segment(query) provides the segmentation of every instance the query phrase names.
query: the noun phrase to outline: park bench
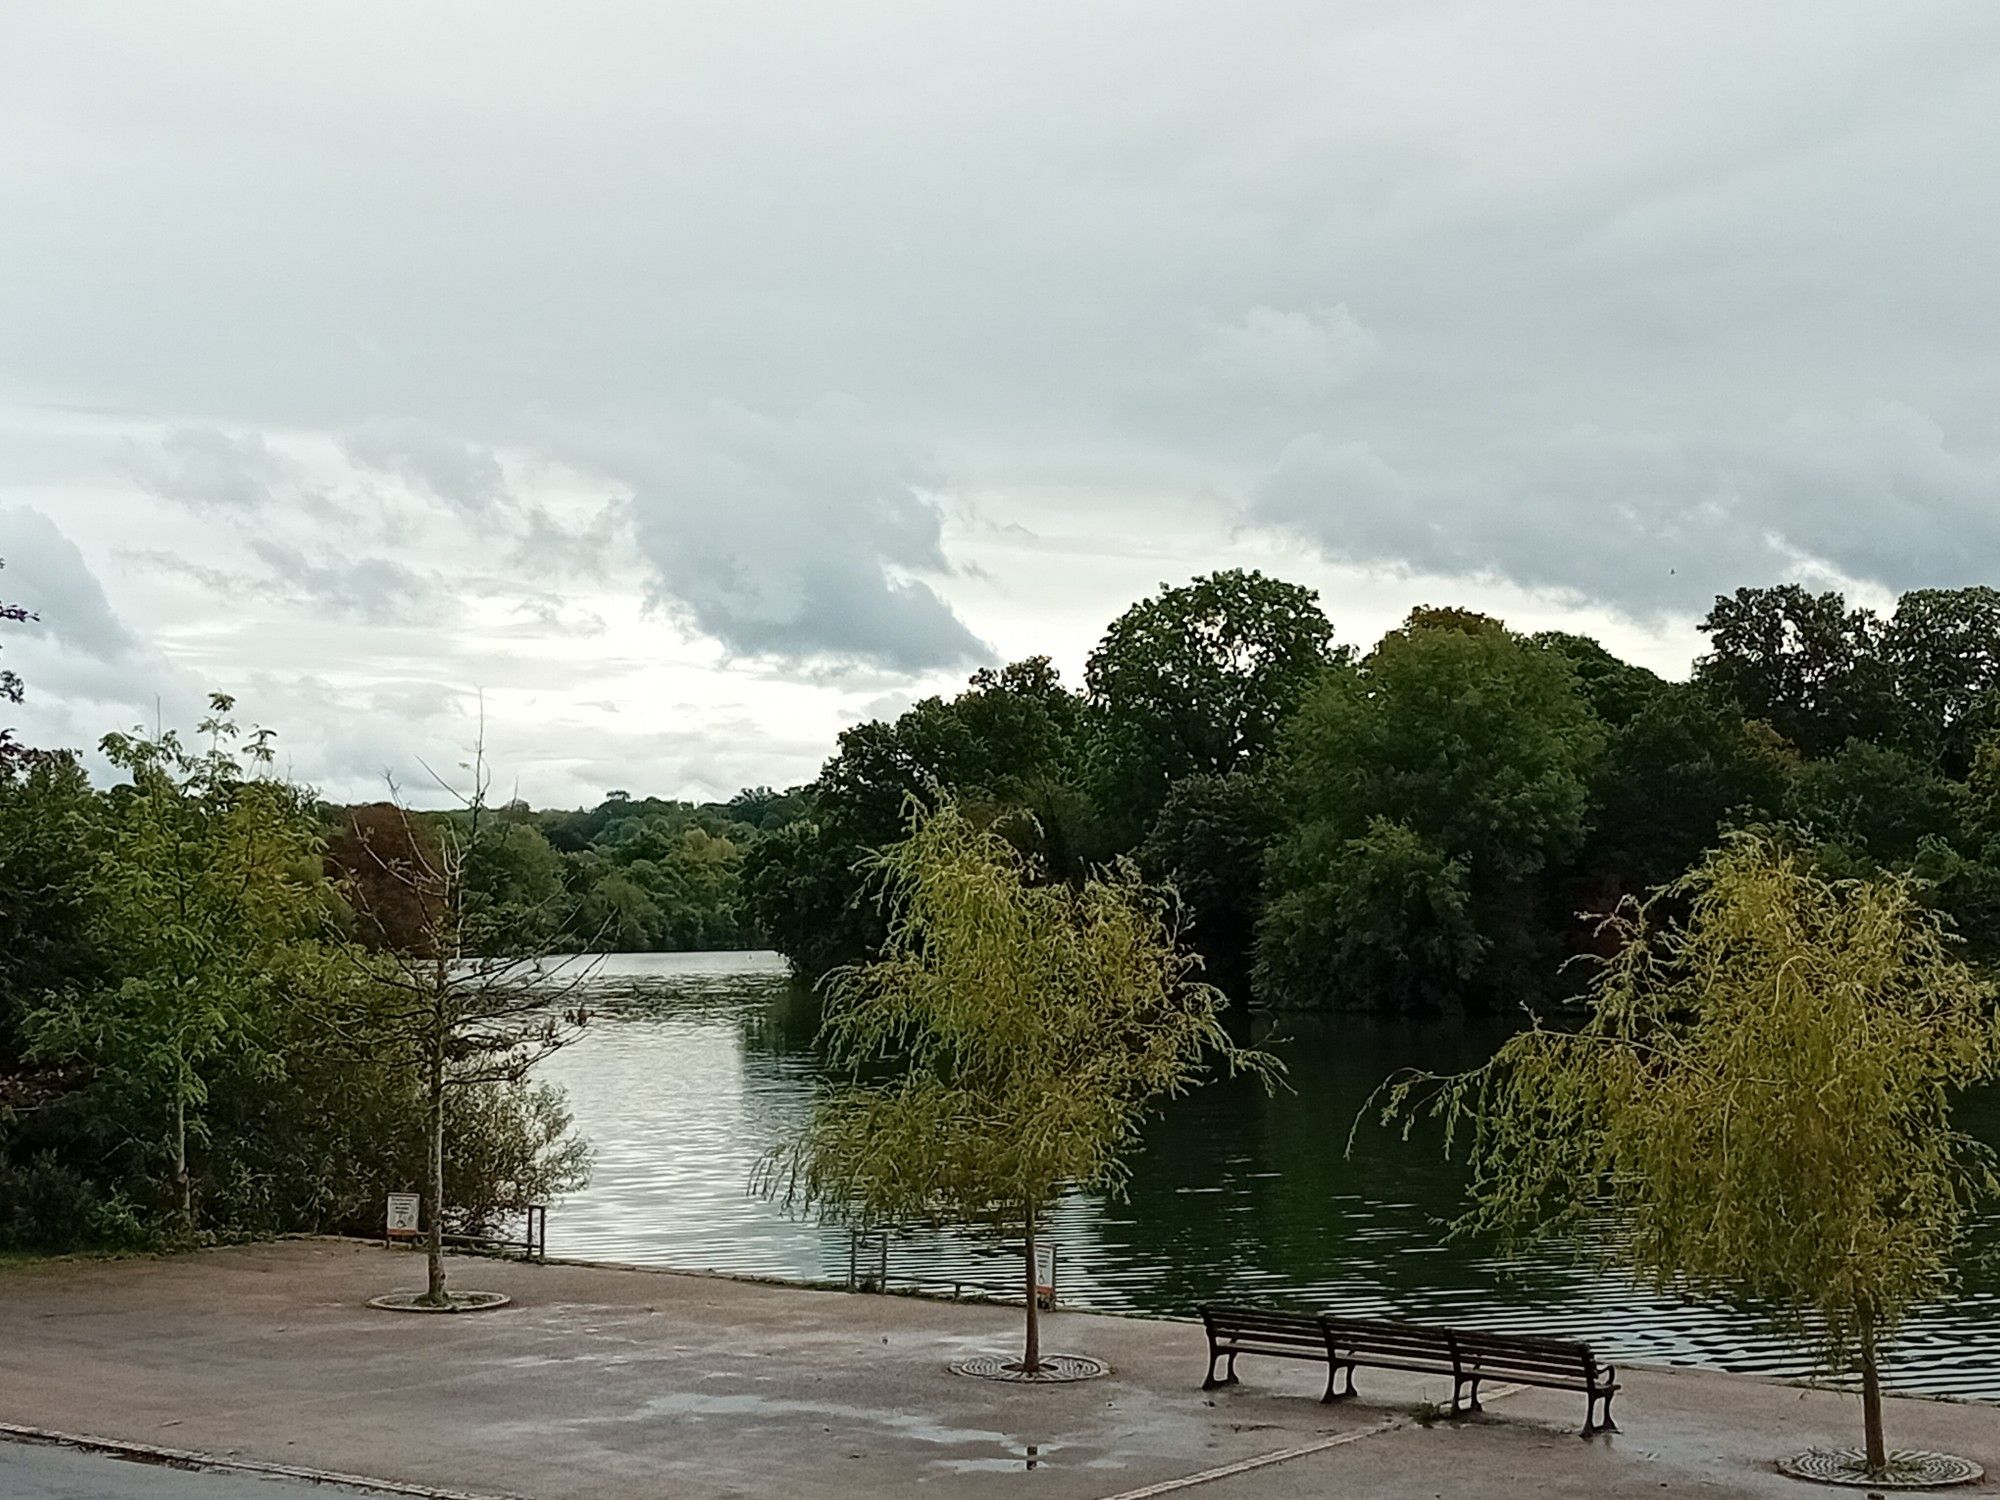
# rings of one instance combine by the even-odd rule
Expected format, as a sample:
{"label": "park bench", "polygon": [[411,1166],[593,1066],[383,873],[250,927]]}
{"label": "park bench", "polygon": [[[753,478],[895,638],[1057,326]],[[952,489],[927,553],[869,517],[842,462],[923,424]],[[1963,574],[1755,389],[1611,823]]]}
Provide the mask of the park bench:
{"label": "park bench", "polygon": [[[1588,1398],[1583,1435],[1618,1430],[1611,1416],[1611,1402],[1619,1388],[1614,1366],[1599,1363],[1588,1345],[1571,1341],[1345,1318],[1331,1314],[1309,1315],[1254,1308],[1216,1306],[1201,1309],[1210,1344],[1209,1370],[1203,1389],[1236,1383],[1235,1360],[1240,1354],[1322,1361],[1330,1366],[1325,1402],[1355,1396],[1354,1370],[1361,1366],[1451,1377],[1453,1382],[1452,1413],[1480,1410],[1479,1391],[1482,1382],[1505,1382],[1581,1392]],[[1225,1372],[1217,1378],[1217,1361],[1223,1362]]]}

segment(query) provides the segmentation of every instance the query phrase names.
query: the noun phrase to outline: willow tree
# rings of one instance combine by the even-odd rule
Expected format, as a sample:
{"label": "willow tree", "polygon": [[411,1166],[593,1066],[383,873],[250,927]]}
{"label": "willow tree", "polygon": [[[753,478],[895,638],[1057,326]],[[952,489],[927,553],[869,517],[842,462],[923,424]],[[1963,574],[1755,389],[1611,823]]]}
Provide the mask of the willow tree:
{"label": "willow tree", "polygon": [[946,1220],[1020,1234],[1025,1254],[1025,1332],[1019,1373],[1042,1373],[1035,1271],[1036,1235],[1052,1202],[1068,1187],[1119,1191],[1146,1116],[1160,1101],[1187,1091],[1216,1067],[1272,1075],[1273,1061],[1233,1045],[1218,1019],[1225,999],[1199,978],[1200,960],[1185,947],[1177,901],[1120,865],[1077,884],[1043,884],[1034,858],[948,801],[932,813],[912,805],[905,838],[870,859],[887,921],[887,938],[876,961],[834,971],[826,981],[822,1043],[844,1077],[823,1091],[804,1130],[765,1161],[763,1188],[833,1221],[884,1229]]}
{"label": "willow tree", "polygon": [[1775,836],[1740,833],[1678,881],[1611,920],[1612,951],[1595,979],[1587,1021],[1571,1032],[1536,1026],[1511,1038],[1485,1067],[1449,1078],[1405,1074],[1386,1089],[1387,1116],[1439,1115],[1470,1161],[1473,1205],[1460,1227],[1515,1237],[1580,1231],[1660,1290],[1730,1303],[1761,1315],[1819,1355],[1823,1369],[1860,1368],[1866,1449],[1839,1456],[1878,1479],[1890,1468],[1882,1428],[1879,1362],[1883,1342],[1911,1309],[1948,1293],[1968,1216],[1980,1198],[1998,1191],[1992,1151],[1954,1129],[1950,1108],[1956,1091],[2000,1075],[2000,1025],[1993,990],[1959,959],[1955,942],[1907,879],[1825,880]]}

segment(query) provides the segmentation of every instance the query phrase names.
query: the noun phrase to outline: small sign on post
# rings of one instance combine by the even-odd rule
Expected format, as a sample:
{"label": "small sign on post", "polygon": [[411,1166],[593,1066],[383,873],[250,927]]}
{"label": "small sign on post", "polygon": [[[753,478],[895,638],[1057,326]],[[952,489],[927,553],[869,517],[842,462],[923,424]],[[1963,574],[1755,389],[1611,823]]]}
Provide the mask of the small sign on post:
{"label": "small sign on post", "polygon": [[391,1193],[387,1195],[386,1235],[389,1240],[414,1239],[419,1235],[420,1195],[412,1193]]}
{"label": "small sign on post", "polygon": [[1053,1310],[1056,1304],[1056,1247],[1051,1243],[1044,1241],[1035,1246],[1035,1276],[1037,1300],[1044,1309]]}

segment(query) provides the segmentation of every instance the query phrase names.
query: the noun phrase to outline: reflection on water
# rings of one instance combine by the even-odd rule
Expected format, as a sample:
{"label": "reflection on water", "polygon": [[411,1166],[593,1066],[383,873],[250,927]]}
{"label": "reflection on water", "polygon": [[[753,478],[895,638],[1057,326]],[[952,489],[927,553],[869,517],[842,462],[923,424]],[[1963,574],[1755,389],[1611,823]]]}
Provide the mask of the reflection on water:
{"label": "reflection on water", "polygon": [[[1272,1097],[1245,1081],[1216,1083],[1177,1103],[1150,1130],[1123,1200],[1075,1195],[1054,1216],[1065,1304],[1177,1314],[1225,1294],[1518,1331],[1573,1332],[1613,1357],[1778,1374],[1803,1372],[1807,1364],[1740,1315],[1658,1299],[1554,1250],[1507,1262],[1443,1235],[1440,1222],[1459,1212],[1462,1174],[1435,1149],[1364,1130],[1351,1159],[1343,1154],[1349,1127],[1365,1096],[1397,1066],[1465,1067],[1485,1058],[1500,1030],[1337,1016],[1289,1020],[1270,1038],[1289,1066],[1291,1090]],[[567,1086],[578,1124],[598,1153],[594,1182],[549,1215],[555,1255],[805,1278],[842,1278],[849,1262],[845,1232],[793,1221],[746,1189],[761,1151],[804,1116],[815,1074],[813,999],[793,986],[776,954],[615,955],[593,977],[592,1022],[583,1039],[545,1064],[543,1076]],[[2000,1223],[1988,1223],[1976,1240],[1959,1297],[1915,1321],[1891,1358],[1893,1383],[1908,1389],[2000,1400]],[[935,1236],[895,1249],[895,1271],[998,1284],[1012,1275],[994,1247],[969,1236]],[[2000,1116],[1987,1100],[1972,1128],[2000,1141]]]}

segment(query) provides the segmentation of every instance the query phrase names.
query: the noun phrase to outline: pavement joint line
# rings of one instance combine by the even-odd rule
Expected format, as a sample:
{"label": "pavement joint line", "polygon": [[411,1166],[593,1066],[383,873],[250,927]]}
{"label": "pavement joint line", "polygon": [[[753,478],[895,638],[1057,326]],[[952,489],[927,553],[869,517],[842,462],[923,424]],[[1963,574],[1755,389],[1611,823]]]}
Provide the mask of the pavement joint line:
{"label": "pavement joint line", "polygon": [[[1351,1444],[1407,1427],[1413,1419],[1405,1417],[1387,1419],[1365,1428],[1346,1431],[1314,1442],[1245,1459],[1211,1469],[1106,1496],[1101,1500],[1147,1500],[1218,1481]],[[1485,1395],[1487,1400],[1500,1399],[1526,1389],[1521,1384],[1497,1385]]]}
{"label": "pavement joint line", "polygon": [[473,1492],[272,1462],[227,1457],[177,1448],[54,1431],[25,1425],[0,1422],[0,1440],[65,1448],[195,1471],[240,1473],[253,1476],[292,1479],[308,1483],[431,1500],[527,1500],[527,1497],[499,1492]]}

